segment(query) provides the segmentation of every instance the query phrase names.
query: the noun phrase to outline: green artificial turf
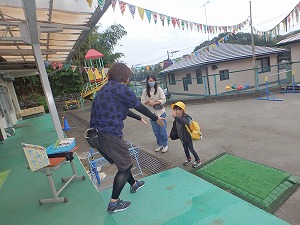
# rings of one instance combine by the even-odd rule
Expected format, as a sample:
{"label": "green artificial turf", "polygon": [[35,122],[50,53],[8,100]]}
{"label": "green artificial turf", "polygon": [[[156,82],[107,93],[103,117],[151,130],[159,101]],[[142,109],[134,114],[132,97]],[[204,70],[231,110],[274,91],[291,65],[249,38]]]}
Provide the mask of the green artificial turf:
{"label": "green artificial turf", "polygon": [[274,212],[294,191],[299,185],[297,177],[280,170],[261,164],[240,158],[230,154],[223,153],[208,162],[199,169],[195,171],[195,174],[208,181],[228,191],[269,212]]}

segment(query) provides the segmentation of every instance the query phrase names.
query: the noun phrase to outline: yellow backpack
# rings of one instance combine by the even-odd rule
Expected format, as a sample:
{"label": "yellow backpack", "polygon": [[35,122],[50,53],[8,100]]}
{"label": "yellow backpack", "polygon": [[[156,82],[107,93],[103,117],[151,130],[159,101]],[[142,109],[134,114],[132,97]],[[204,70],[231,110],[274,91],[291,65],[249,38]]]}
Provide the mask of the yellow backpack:
{"label": "yellow backpack", "polygon": [[190,124],[189,125],[185,125],[187,130],[190,134],[192,138],[192,140],[201,140],[202,138],[202,133],[199,123],[193,120],[190,120]]}

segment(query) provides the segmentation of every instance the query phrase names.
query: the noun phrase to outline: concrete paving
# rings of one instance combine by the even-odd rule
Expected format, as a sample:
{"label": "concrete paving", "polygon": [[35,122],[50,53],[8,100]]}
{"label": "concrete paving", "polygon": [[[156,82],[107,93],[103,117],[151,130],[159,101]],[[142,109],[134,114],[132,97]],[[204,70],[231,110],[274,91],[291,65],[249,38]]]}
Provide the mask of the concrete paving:
{"label": "concrete paving", "polygon": [[[202,161],[205,162],[223,152],[227,152],[243,158],[277,168],[300,177],[300,158],[299,154],[300,138],[300,94],[275,94],[277,98],[283,99],[283,101],[274,101],[258,100],[254,97],[232,101],[228,100],[206,103],[203,101],[185,101],[187,113],[195,120],[199,122],[203,132],[203,139],[199,141],[194,142],[194,146]],[[191,167],[184,167],[182,164],[185,160],[184,152],[180,141],[169,141],[169,149],[167,153],[155,152],[156,142],[150,124],[145,125],[133,119],[129,118],[125,121],[124,138],[130,141],[142,149],[163,160],[171,163],[188,171],[192,169]],[[65,116],[71,129],[65,134],[75,137],[80,147],[80,151],[85,152],[89,151],[89,147],[83,136],[84,131],[89,126],[90,108],[92,103],[86,102],[83,110],[77,109],[66,111],[62,111],[62,105],[57,105],[60,117]],[[292,224],[296,225],[300,225],[300,191],[299,189],[276,211],[275,215]],[[166,105],[168,133],[171,128],[173,120],[170,105]]]}

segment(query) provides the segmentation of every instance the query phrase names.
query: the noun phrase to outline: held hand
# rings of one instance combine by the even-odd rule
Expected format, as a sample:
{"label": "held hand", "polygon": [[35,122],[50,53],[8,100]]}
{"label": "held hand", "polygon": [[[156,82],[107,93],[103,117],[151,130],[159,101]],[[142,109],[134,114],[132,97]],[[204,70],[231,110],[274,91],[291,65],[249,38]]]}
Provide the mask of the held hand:
{"label": "held hand", "polygon": [[140,121],[141,122],[146,125],[147,125],[147,123],[143,118],[143,116]]}
{"label": "held hand", "polygon": [[160,116],[156,122],[159,126],[165,126],[164,121],[165,119],[166,121],[166,118],[162,118]]}
{"label": "held hand", "polygon": [[147,105],[152,106],[153,106],[155,102],[153,100],[149,100],[147,104]]}

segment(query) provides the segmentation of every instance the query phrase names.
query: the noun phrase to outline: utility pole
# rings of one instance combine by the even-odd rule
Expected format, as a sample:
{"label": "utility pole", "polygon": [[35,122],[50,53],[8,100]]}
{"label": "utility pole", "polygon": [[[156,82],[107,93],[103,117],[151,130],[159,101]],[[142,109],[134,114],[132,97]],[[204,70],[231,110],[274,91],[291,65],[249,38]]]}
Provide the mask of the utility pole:
{"label": "utility pole", "polygon": [[256,76],[257,76],[256,72],[255,57],[255,45],[254,41],[253,28],[252,13],[251,5],[251,1],[249,1],[250,5],[250,21],[251,33],[252,49],[252,57],[253,65],[254,77],[254,81],[255,87],[257,90],[258,86]]}
{"label": "utility pole", "polygon": [[206,6],[209,2],[208,0],[207,2],[200,7],[200,8],[203,7],[204,7],[205,12],[206,24],[206,29],[208,36],[208,42],[209,40],[209,33],[207,20],[206,7]]}

